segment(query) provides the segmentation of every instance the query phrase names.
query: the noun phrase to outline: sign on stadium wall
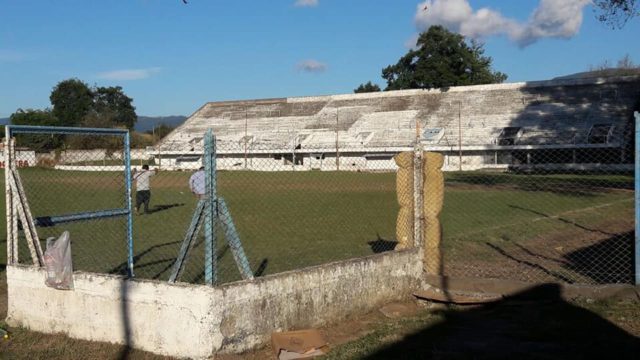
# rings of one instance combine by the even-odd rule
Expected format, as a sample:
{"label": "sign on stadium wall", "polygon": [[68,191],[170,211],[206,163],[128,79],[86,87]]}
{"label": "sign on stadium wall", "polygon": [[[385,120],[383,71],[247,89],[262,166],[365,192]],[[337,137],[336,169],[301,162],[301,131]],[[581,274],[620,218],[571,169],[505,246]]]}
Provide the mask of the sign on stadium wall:
{"label": "sign on stadium wall", "polygon": [[[16,163],[17,167],[31,167],[35,166],[37,162],[36,160],[36,156],[34,151],[21,151],[19,149],[16,153]],[[0,151],[0,165],[0,169],[5,168],[4,153]]]}

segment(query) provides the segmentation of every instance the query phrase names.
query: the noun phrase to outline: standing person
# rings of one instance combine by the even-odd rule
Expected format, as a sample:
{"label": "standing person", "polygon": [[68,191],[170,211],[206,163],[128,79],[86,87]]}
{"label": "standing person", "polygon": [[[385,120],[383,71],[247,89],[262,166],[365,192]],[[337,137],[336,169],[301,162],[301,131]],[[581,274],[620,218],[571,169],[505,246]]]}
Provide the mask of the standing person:
{"label": "standing person", "polygon": [[198,171],[196,172],[190,177],[189,184],[191,192],[199,199],[203,199],[206,195],[206,177],[204,167],[200,167]]}
{"label": "standing person", "polygon": [[139,213],[140,207],[142,205],[144,205],[144,214],[149,214],[148,209],[151,195],[150,190],[150,177],[156,174],[156,170],[149,170],[149,166],[145,164],[142,166],[142,170],[138,172],[135,168],[132,176],[134,181],[136,182],[136,203],[135,207],[136,213]]}

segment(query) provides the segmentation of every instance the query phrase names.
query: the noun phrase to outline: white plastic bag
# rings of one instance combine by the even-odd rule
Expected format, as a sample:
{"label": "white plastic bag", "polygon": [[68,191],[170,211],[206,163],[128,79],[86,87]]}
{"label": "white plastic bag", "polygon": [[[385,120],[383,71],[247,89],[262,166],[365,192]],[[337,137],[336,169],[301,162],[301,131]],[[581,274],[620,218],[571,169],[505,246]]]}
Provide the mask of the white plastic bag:
{"label": "white plastic bag", "polygon": [[73,273],[71,251],[71,244],[68,230],[64,232],[56,241],[53,237],[46,240],[46,250],[44,254],[44,260],[46,271],[46,277],[45,284],[50,287],[63,290],[71,290],[74,288],[72,274]]}

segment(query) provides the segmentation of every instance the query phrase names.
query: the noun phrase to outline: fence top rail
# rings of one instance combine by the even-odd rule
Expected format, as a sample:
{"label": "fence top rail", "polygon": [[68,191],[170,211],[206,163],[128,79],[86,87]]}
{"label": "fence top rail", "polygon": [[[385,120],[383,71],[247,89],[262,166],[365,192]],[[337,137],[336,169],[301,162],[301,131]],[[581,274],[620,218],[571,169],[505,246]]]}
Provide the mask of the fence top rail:
{"label": "fence top rail", "polygon": [[34,134],[38,133],[55,134],[83,134],[106,135],[114,135],[125,136],[130,131],[125,129],[101,128],[66,127],[50,126],[19,125],[6,125],[5,127],[7,136],[11,137],[15,134]]}

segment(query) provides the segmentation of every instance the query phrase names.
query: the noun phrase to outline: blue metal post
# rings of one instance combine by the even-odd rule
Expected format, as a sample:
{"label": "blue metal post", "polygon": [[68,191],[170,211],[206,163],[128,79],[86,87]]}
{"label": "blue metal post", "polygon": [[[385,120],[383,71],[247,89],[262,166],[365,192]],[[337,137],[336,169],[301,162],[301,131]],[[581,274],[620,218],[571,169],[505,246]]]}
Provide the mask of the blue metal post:
{"label": "blue metal post", "polygon": [[640,112],[634,112],[635,122],[635,194],[635,259],[635,284],[640,286],[640,240],[639,236],[640,230]]}
{"label": "blue metal post", "polygon": [[125,199],[128,212],[127,219],[127,229],[128,251],[128,277],[134,277],[133,242],[133,224],[132,201],[131,197],[132,195],[132,181],[131,170],[130,147],[130,135],[128,131],[124,135],[124,147],[125,173]]}
{"label": "blue metal post", "polygon": [[216,250],[217,246],[215,225],[217,217],[217,197],[216,188],[217,184],[216,173],[216,149],[215,138],[211,129],[206,132],[204,141],[205,147],[204,155],[205,165],[205,179],[207,199],[206,198],[205,219],[205,280],[206,284],[211,285],[215,284],[217,279],[217,254]]}

